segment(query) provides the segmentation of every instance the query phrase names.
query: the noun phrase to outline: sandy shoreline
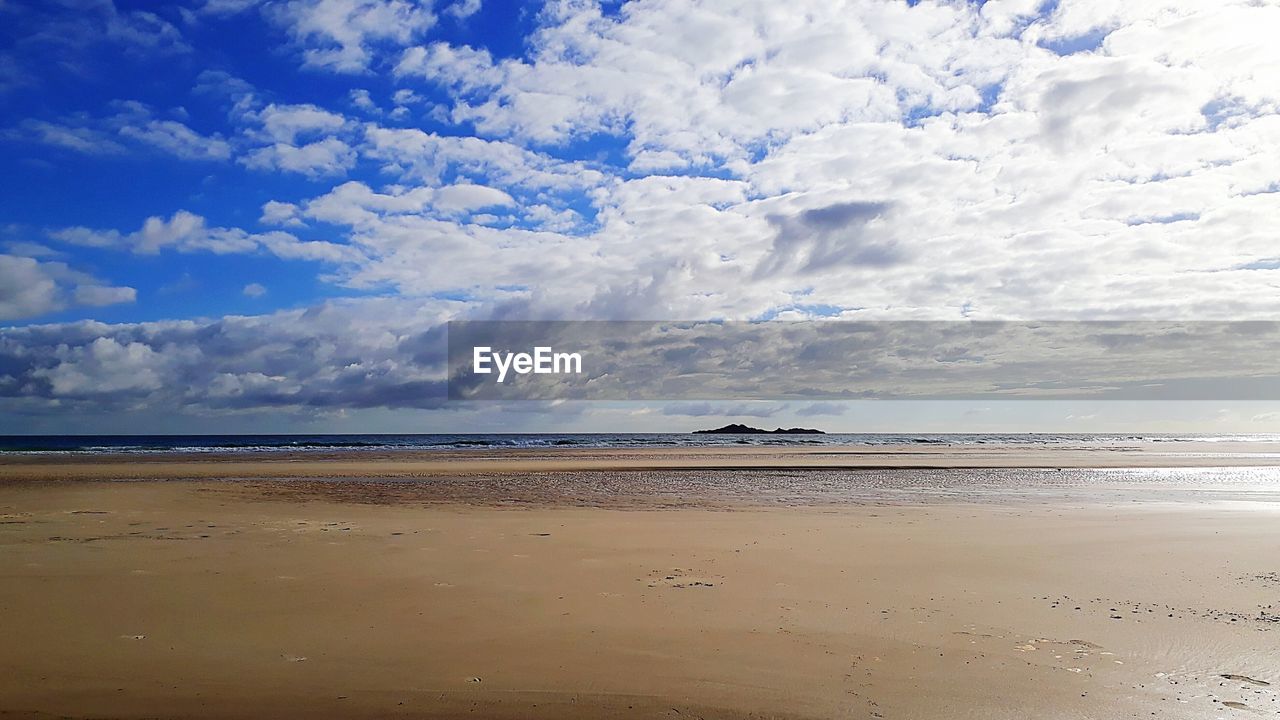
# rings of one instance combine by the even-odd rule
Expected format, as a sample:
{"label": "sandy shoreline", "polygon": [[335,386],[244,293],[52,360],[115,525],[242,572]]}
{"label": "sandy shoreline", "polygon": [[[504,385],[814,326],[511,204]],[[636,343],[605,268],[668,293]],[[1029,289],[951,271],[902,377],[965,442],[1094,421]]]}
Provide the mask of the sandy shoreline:
{"label": "sandy shoreline", "polygon": [[1149,442],[1083,446],[955,445],[724,447],[679,448],[404,451],[347,450],[340,451],[200,453],[44,454],[11,453],[0,455],[0,480],[34,480],[269,478],[407,478],[543,472],[798,469],[1097,468],[1245,467],[1280,466],[1280,444],[1261,442]]}
{"label": "sandy shoreline", "polygon": [[[0,490],[0,605],[0,709],[5,717],[148,718],[363,717],[635,718],[1218,718],[1280,713],[1280,498],[1271,469],[1158,471],[1140,482],[1111,471],[827,471],[634,469],[630,472],[470,473],[451,480],[443,470],[424,481],[377,481],[389,468],[365,457],[366,479],[300,480],[289,473],[229,481],[225,468],[190,468],[183,482],[149,482],[145,472],[185,463],[173,459],[5,463]],[[868,495],[844,503],[796,502],[807,496],[769,493],[816,482],[820,499],[833,479],[863,477]],[[134,482],[61,482],[98,467],[145,478]],[[623,482],[636,497],[610,504],[589,491]],[[748,503],[743,486],[769,500]],[[298,459],[252,461],[288,467]]]}

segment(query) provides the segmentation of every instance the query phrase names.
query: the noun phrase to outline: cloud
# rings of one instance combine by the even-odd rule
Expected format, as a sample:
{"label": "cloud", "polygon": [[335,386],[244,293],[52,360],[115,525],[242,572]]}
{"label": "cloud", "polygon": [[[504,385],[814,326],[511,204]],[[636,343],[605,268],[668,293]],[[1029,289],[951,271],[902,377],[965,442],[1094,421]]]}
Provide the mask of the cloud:
{"label": "cloud", "polygon": [[237,159],[242,165],[256,170],[298,173],[313,178],[341,175],[356,165],[358,154],[342,137],[348,134],[349,124],[343,115],[325,110],[313,104],[269,104],[258,109],[249,108],[250,100],[237,105],[233,115],[246,126],[242,141],[250,147]]}
{"label": "cloud", "polygon": [[219,135],[202,135],[180,121],[156,118],[153,109],[144,104],[131,101],[114,102],[116,112],[112,115],[96,118],[81,114],[64,117],[55,121],[28,119],[0,134],[4,138],[12,141],[37,143],[64,148],[87,155],[121,155],[140,148],[159,151],[186,160],[225,160],[233,154],[231,144]]}
{"label": "cloud", "polygon": [[257,6],[261,4],[263,0],[205,0],[200,9],[203,13],[215,15],[233,15]]}
{"label": "cloud", "polygon": [[726,418],[745,417],[766,418],[777,414],[788,408],[787,404],[767,403],[742,403],[732,404],[701,402],[691,403],[672,403],[664,405],[662,409],[662,414],[668,416],[705,417],[722,417]]}
{"label": "cloud", "polygon": [[381,114],[382,110],[373,100],[369,90],[362,88],[358,88],[350,90],[349,97],[350,101],[353,106],[363,111],[377,115]]}
{"label": "cloud", "polygon": [[166,359],[147,344],[136,342],[122,343],[111,337],[98,337],[83,346],[57,348],[54,352],[57,362],[49,366],[32,369],[29,376],[33,381],[46,383],[51,397],[87,397],[135,394],[156,390],[161,388]]}
{"label": "cloud", "polygon": [[171,321],[112,326],[89,322],[0,329],[0,402],[19,403],[28,408],[77,408],[86,412],[111,412],[146,406],[154,413],[227,412],[263,407],[317,413],[340,408],[436,408],[444,402],[443,353],[430,349],[440,345],[440,307],[377,300],[336,303],[253,318],[245,317],[196,322]]}
{"label": "cloud", "polygon": [[341,115],[324,110],[312,104],[290,105],[278,105],[273,102],[250,116],[259,123],[266,136],[278,143],[294,144],[300,136],[307,137],[326,136],[341,130],[345,124],[345,119]]}
{"label": "cloud", "polygon": [[482,4],[482,0],[455,0],[443,11],[458,20],[464,20],[478,12],[481,8]]}
{"label": "cloud", "polygon": [[17,128],[11,129],[5,135],[8,140],[29,140],[63,148],[90,155],[119,154],[125,151],[125,147],[104,132],[93,128],[63,124],[48,121],[27,119],[21,122]]}
{"label": "cloud", "polygon": [[250,283],[243,288],[243,294],[248,297],[253,298],[257,298],[261,297],[267,293],[267,289],[262,285],[258,283]]}
{"label": "cloud", "polygon": [[412,0],[294,0],[269,8],[268,14],[274,21],[286,28],[295,41],[301,46],[304,65],[344,73],[358,73],[367,70],[381,47],[406,45],[430,29],[437,22],[430,1]]}
{"label": "cloud", "polygon": [[43,261],[34,258],[0,254],[0,321],[36,317],[61,310],[74,305],[94,307],[134,301],[136,294],[134,288],[106,286],[91,275],[74,270],[64,263]]}
{"label": "cloud", "polygon": [[[449,327],[451,395],[459,399],[508,400],[680,400],[689,401],[909,399],[970,399],[1247,400],[1280,396],[1280,380],[1270,371],[1280,340],[1280,323],[1112,322],[971,323],[967,322],[592,322],[515,322],[452,323]],[[471,347],[489,347],[505,352],[542,346],[581,354],[583,374],[526,376],[505,385],[471,371]],[[816,402],[799,414],[839,413],[843,406]]]}
{"label": "cloud", "polygon": [[794,266],[802,274],[841,268],[846,265],[869,267],[888,267],[906,260],[885,217],[892,209],[891,203],[872,201],[851,201],[803,210],[793,215],[772,215],[767,220],[777,230],[771,253],[756,272],[769,275]]}
{"label": "cloud", "polygon": [[354,166],[357,158],[356,154],[344,141],[332,137],[300,146],[278,143],[260,148],[250,152],[241,158],[240,162],[249,168],[261,170],[275,170],[298,173],[312,177],[340,175]]}
{"label": "cloud", "polygon": [[796,415],[800,417],[839,416],[845,414],[849,409],[848,405],[837,403],[812,403],[796,410]]}
{"label": "cloud", "polygon": [[601,185],[608,177],[604,172],[581,161],[565,160],[512,143],[465,136],[447,136],[415,129],[389,128],[371,124],[365,126],[363,152],[367,157],[383,162],[383,171],[397,175],[406,180],[415,180],[429,184],[438,184],[451,172],[479,181],[488,179],[499,185],[540,190],[580,191]]}
{"label": "cloud", "polygon": [[150,120],[140,127],[128,126],[120,128],[120,134],[155,147],[179,158],[191,160],[225,160],[231,156],[231,145],[220,138],[202,136],[183,124],[172,120]]}
{"label": "cloud", "polygon": [[143,10],[119,11],[112,0],[91,4],[102,11],[105,21],[105,36],[127,47],[151,53],[168,54],[189,53],[191,49],[176,26],[154,13]]}
{"label": "cloud", "polygon": [[[838,314],[844,319],[1273,318],[1278,308],[1274,218],[1280,210],[1273,157],[1280,142],[1279,7],[1234,0],[1217,4],[995,1],[985,3],[819,2],[694,3],[654,0],[606,8],[594,3],[552,3],[527,16],[532,30],[511,51],[431,37],[435,14],[462,13],[471,3],[342,0],[261,3],[211,0],[200,22],[269,20],[286,31],[309,68],[363,74],[327,100],[295,104],[216,69],[197,75],[190,118],[180,108],[118,103],[89,112],[11,120],[5,138],[32,143],[32,160],[58,159],[53,147],[93,156],[149,153],[196,160],[230,160],[256,170],[271,194],[218,209],[217,218],[258,218],[269,233],[233,227],[169,207],[146,212],[115,230],[90,224],[54,232],[58,252],[88,246],[132,252],[259,253],[322,263],[320,279],[354,289],[419,298],[466,298],[449,309],[501,317],[768,319],[783,313]],[[26,297],[10,290],[13,307],[49,307],[76,301],[70,280],[48,297],[38,281],[56,266],[43,264]],[[280,373],[255,370],[236,381],[244,388],[269,388]],[[45,32],[32,48],[62,47]],[[200,115],[215,98],[217,122]],[[128,347],[119,329],[98,328]],[[55,257],[10,250],[42,263]]]}
{"label": "cloud", "polygon": [[550,7],[544,14],[545,25],[533,38],[529,60],[493,60],[486,51],[438,44],[409,49],[397,70],[430,78],[456,93],[452,119],[475,124],[483,133],[552,142],[593,133],[631,133],[630,151],[667,150],[692,163],[746,156],[746,146],[768,139],[780,140],[838,122],[896,120],[921,105],[960,111],[981,105],[983,88],[1002,79],[1000,61],[1018,52],[1016,40],[973,32],[979,12],[967,5],[914,7],[878,2],[853,3],[850,8],[810,2],[795,8],[790,22],[774,14],[766,2],[723,7],[655,2],[629,5],[619,22],[605,17],[597,4],[566,4]]}
{"label": "cloud", "polygon": [[78,2],[42,3],[19,9],[7,16],[21,31],[28,23],[38,30],[20,36],[24,45],[56,45],[73,52],[81,51],[95,44],[108,43],[115,44],[134,54],[170,55],[187,53],[192,49],[176,26],[155,13],[145,10],[120,10],[113,0],[90,0]]}
{"label": "cloud", "polygon": [[295,204],[271,200],[262,205],[262,211],[259,222],[265,225],[294,226],[300,226],[304,224],[298,217],[299,209]]}
{"label": "cloud", "polygon": [[167,249],[185,253],[208,252],[215,254],[251,253],[265,250],[281,258],[316,260],[337,264],[358,262],[359,254],[353,247],[322,241],[303,241],[285,232],[250,233],[240,228],[208,227],[204,218],[181,209],[167,219],[156,216],[148,218],[139,230],[127,234],[113,229],[99,230],[83,227],[64,228],[50,232],[51,238],[73,245],[121,249],[140,254],[156,254]]}
{"label": "cloud", "polygon": [[95,307],[123,303],[133,303],[136,298],[136,291],[129,287],[114,287],[99,285],[81,285],[75,288],[73,296],[75,304]]}

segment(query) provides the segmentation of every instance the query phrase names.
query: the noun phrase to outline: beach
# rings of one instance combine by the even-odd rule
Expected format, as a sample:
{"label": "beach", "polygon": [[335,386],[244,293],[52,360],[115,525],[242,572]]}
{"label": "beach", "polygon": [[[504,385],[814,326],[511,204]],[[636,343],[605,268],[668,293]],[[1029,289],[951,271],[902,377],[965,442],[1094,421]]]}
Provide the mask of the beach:
{"label": "beach", "polygon": [[1274,448],[1262,443],[1158,443],[1115,447],[895,447],[597,450],[5,456],[0,459],[0,601],[6,639],[0,646],[0,712],[14,718],[482,717],[505,718],[1214,718],[1280,714],[1280,470]]}

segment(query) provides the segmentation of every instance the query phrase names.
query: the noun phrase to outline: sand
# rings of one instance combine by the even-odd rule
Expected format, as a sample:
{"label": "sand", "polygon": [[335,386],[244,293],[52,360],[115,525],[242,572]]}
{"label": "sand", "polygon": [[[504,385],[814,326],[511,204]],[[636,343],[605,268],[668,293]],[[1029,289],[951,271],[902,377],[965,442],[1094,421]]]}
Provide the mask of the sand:
{"label": "sand", "polygon": [[[1142,473],[1069,471],[892,471],[744,469],[527,472],[507,465],[500,474],[406,480],[386,464],[441,461],[346,457],[369,477],[400,481],[321,480],[309,464],[298,474],[229,475],[207,460],[3,461],[0,485],[0,710],[3,717],[182,718],[337,717],[650,718],[1214,718],[1280,715],[1280,508],[1278,470],[1219,470]],[[242,479],[104,482],[85,477],[142,477],[170,465],[196,465],[177,476]],[[804,492],[752,502],[739,488],[804,485]],[[619,503],[583,491],[607,478],[634,491]],[[897,478],[868,481],[852,496],[831,478]],[[258,467],[321,460],[235,460]],[[936,493],[930,487],[986,487],[985,491]],[[733,482],[687,482],[720,473]],[[522,483],[542,488],[521,497]]]}
{"label": "sand", "polygon": [[62,479],[357,478],[417,478],[491,475],[498,473],[574,472],[585,471],[804,469],[1099,468],[1236,467],[1280,466],[1280,444],[1267,442],[1178,442],[1098,443],[1080,446],[919,444],[903,445],[781,446],[609,449],[516,449],[436,451],[308,451],[171,453],[13,454],[0,458],[0,480]]}

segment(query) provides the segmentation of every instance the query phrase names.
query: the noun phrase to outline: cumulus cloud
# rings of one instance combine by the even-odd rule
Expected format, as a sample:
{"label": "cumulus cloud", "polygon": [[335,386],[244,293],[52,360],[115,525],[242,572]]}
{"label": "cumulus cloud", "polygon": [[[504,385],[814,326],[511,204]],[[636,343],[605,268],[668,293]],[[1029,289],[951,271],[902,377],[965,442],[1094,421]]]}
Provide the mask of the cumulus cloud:
{"label": "cumulus cloud", "polygon": [[252,118],[260,124],[264,133],[272,140],[281,143],[294,144],[300,136],[310,136],[331,134],[341,129],[346,121],[341,115],[324,110],[312,104],[290,105],[278,105],[273,103],[251,114]]}
{"label": "cumulus cloud", "polygon": [[133,288],[106,285],[89,274],[77,271],[62,262],[43,261],[30,257],[0,254],[0,320],[12,320],[40,316],[76,305],[94,307],[134,301],[136,294]]}
{"label": "cumulus cloud", "polygon": [[210,321],[170,321],[115,326],[89,322],[0,329],[0,402],[28,406],[44,402],[105,412],[145,406],[152,412],[232,411],[262,407],[318,412],[341,408],[434,408],[444,401],[441,306],[374,300],[340,303],[260,317],[233,317]]}
{"label": "cumulus cloud", "polygon": [[357,163],[357,152],[341,137],[348,126],[346,117],[311,104],[282,105],[273,103],[259,109],[252,109],[241,103],[239,119],[250,126],[243,137],[250,146],[237,161],[251,169],[298,173],[314,178],[343,174]]}
{"label": "cumulus cloud", "polygon": [[305,65],[346,73],[356,73],[366,70],[374,58],[376,49],[385,46],[404,46],[433,26],[436,20],[430,0],[293,0],[270,8],[269,15],[286,29],[301,46]]}
{"label": "cumulus cloud", "polygon": [[277,143],[253,150],[240,159],[246,167],[262,170],[277,170],[297,173],[313,177],[341,174],[355,165],[357,155],[348,145],[338,138],[332,137],[299,146],[283,143]]}
{"label": "cumulus cloud", "polygon": [[463,20],[477,13],[481,8],[482,4],[482,0],[456,0],[445,9],[445,12],[456,19]]}
{"label": "cumulus cloud", "polygon": [[304,224],[298,217],[298,207],[291,203],[275,201],[269,201],[263,205],[259,222],[266,225],[298,226]]}

